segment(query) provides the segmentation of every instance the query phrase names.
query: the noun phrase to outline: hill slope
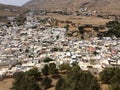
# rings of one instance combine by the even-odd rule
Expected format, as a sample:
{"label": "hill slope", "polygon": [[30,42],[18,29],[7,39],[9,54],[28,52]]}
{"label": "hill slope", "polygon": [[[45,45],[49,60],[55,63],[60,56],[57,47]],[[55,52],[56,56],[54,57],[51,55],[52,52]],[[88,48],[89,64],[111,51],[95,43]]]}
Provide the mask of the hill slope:
{"label": "hill slope", "polygon": [[0,4],[0,22],[7,22],[7,17],[14,17],[15,15],[15,17],[20,15],[21,13],[23,15],[24,14],[23,11],[24,13],[26,9],[25,9],[21,7],[9,5]]}
{"label": "hill slope", "polygon": [[114,14],[120,14],[120,6],[119,8],[120,4],[120,1],[118,0],[32,0],[28,2],[23,6],[26,7],[33,9],[42,9],[53,10],[60,9],[64,10],[67,9],[69,11],[74,11],[78,10],[82,7],[85,7],[90,9],[91,10],[98,10],[104,12],[106,12]]}
{"label": "hill slope", "polygon": [[0,4],[0,16],[13,16],[21,12],[22,8],[17,6],[8,5]]}

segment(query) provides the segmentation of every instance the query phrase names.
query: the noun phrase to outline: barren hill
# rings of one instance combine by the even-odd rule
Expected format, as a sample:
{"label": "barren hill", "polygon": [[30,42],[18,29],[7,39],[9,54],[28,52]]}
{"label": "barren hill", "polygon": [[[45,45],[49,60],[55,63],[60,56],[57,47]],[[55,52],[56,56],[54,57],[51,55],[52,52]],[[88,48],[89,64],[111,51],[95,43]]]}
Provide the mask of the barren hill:
{"label": "barren hill", "polygon": [[0,4],[0,16],[5,16],[3,17],[10,16],[14,16],[21,13],[24,9],[21,8],[21,7],[9,5]]}
{"label": "barren hill", "polygon": [[90,10],[96,10],[109,13],[110,14],[118,14],[119,16],[120,12],[120,1],[118,0],[32,0],[28,2],[23,6],[25,7],[33,9],[40,9],[53,10],[60,9],[65,10],[67,9],[69,11],[74,11],[78,10],[82,7],[88,8]]}
{"label": "barren hill", "polygon": [[21,14],[23,15],[25,13],[22,13],[26,11],[24,10],[27,10],[21,7],[10,5],[8,5],[0,4],[0,22],[7,22],[7,17],[11,17],[18,16]]}

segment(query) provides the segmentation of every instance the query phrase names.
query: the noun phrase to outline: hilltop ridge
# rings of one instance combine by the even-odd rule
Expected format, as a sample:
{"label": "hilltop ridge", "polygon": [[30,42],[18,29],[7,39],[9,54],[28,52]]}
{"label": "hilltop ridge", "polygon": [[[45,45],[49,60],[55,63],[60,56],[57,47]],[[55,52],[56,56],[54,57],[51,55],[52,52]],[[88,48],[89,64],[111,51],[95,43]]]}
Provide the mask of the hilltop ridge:
{"label": "hilltop ridge", "polygon": [[24,7],[32,9],[40,9],[51,10],[55,10],[59,9],[60,10],[75,11],[79,10],[80,8],[84,8],[83,7],[93,11],[95,10],[96,11],[100,11],[104,13],[110,14],[114,14],[119,15],[120,13],[120,6],[119,8],[120,4],[119,0],[32,0],[28,2],[24,5],[22,6]]}

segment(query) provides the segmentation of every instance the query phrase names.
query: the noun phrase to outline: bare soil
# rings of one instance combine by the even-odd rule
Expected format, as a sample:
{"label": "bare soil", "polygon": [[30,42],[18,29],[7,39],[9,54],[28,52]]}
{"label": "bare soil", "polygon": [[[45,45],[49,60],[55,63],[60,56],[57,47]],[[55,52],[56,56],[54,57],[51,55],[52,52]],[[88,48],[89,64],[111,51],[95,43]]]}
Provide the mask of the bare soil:
{"label": "bare soil", "polygon": [[54,14],[49,14],[47,15],[42,16],[38,16],[36,17],[44,18],[48,18],[48,17],[56,19],[62,21],[73,21],[71,22],[76,23],[82,25],[86,24],[97,25],[98,26],[99,25],[103,25],[108,22],[112,20],[111,19],[107,19],[101,18],[94,16],[87,17],[85,16],[70,16],[66,15]]}
{"label": "bare soil", "polygon": [[9,78],[11,79],[5,79],[2,81],[0,81],[0,90],[10,90],[11,87],[13,82],[13,79]]}

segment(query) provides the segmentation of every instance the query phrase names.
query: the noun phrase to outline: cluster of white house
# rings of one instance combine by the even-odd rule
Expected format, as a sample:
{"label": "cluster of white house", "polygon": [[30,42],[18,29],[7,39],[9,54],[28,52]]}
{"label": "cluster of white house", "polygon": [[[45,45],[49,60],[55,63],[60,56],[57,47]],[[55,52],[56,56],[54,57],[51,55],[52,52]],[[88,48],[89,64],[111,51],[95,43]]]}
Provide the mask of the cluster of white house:
{"label": "cluster of white house", "polygon": [[[105,68],[106,67],[119,66],[120,64],[120,39],[117,38],[113,39],[109,38],[111,37],[104,37],[102,40],[97,37],[92,38],[88,40],[82,40],[74,38],[70,38],[66,36],[66,32],[67,32],[65,28],[59,28],[47,27],[29,17],[28,18],[29,20],[25,22],[25,24],[21,26],[16,26],[18,25],[13,24],[13,27],[9,27],[3,26],[0,29],[0,66],[8,66],[5,68],[0,68],[0,77],[7,76],[12,76],[15,72],[22,71],[24,72],[29,70],[34,67],[36,67],[41,71],[45,64],[54,63],[58,66],[61,64],[65,63],[69,63],[70,64],[74,62],[77,62],[81,69],[86,70],[88,70],[88,66],[92,66],[93,68],[97,68],[99,72]],[[51,58],[55,60],[48,63],[44,63],[43,60],[48,57]],[[22,62],[22,64],[18,66],[18,62]]]}

